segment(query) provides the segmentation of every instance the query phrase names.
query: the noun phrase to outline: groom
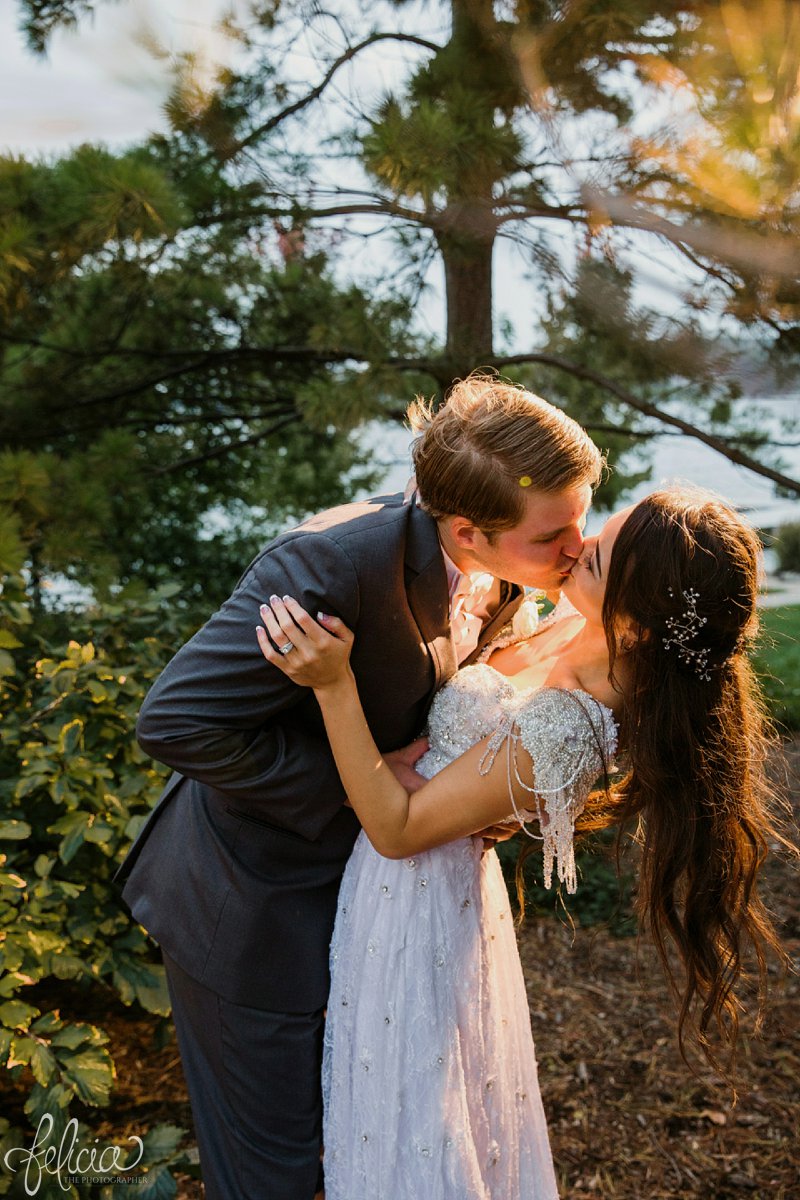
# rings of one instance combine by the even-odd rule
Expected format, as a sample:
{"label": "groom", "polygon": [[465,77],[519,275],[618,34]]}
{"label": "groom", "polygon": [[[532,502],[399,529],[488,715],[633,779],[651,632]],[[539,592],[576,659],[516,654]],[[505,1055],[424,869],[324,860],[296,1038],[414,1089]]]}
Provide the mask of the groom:
{"label": "groom", "polygon": [[[511,618],[522,597],[520,584],[556,591],[581,551],[583,523],[603,460],[583,429],[559,410],[517,387],[474,375],[458,385],[435,416],[418,404],[409,413],[419,435],[414,447],[417,490],[413,497],[382,496],[320,514],[270,543],[248,568],[228,601],[174,657],[146,698],[137,727],[142,748],[176,771],[119,873],[131,912],[162,946],[182,1059],[193,1110],[207,1200],[310,1200],[319,1186],[321,1107],[319,1074],[330,939],[341,876],[359,827],[341,788],[314,696],[265,663],[254,638],[260,605],[274,594],[292,594],[307,610],[338,615],[356,634],[352,663],[368,722],[382,752],[396,751],[421,733],[434,692]],[[393,769],[411,779],[411,768],[400,754]]]}

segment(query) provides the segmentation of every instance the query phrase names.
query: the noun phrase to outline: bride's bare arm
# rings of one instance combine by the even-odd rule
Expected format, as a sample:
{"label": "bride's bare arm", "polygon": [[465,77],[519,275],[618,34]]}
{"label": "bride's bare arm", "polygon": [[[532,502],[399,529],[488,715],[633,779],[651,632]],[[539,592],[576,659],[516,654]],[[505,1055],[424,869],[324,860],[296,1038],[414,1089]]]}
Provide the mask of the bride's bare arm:
{"label": "bride's bare arm", "polygon": [[[504,753],[484,776],[478,770],[486,749],[485,741],[476,745],[412,795],[395,777],[377,748],[364,715],[349,660],[354,635],[339,620],[320,615],[317,622],[289,597],[274,597],[260,610],[265,625],[256,629],[263,656],[296,683],[313,689],[320,705],[335,761],[348,797],[376,851],[388,858],[402,858],[481,831],[506,817],[512,807]],[[517,769],[529,783],[533,776],[532,763],[521,747],[517,757]],[[274,648],[291,644],[292,649],[283,655]],[[530,797],[518,796],[519,804],[530,804]]]}

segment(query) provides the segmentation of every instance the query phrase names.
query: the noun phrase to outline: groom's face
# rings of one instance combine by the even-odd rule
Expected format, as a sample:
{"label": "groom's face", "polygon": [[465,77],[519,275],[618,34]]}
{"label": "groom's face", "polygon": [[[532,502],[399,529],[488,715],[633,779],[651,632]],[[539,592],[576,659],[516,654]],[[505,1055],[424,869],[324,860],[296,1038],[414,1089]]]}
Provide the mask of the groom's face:
{"label": "groom's face", "polygon": [[592,495],[591,485],[587,485],[551,494],[530,490],[525,497],[525,513],[516,527],[487,536],[473,526],[461,531],[469,537],[469,553],[475,568],[489,572],[496,577],[522,585],[552,591],[559,590],[582,551],[584,526]]}

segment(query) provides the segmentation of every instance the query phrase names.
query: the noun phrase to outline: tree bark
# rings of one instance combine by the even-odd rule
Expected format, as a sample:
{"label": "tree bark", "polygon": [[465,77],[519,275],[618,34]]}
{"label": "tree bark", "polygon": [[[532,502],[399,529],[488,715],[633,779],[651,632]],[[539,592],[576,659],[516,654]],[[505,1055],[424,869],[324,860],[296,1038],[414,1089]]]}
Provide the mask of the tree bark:
{"label": "tree bark", "polygon": [[447,325],[445,357],[452,363],[456,374],[466,374],[481,356],[491,356],[493,351],[493,311],[492,274],[493,238],[477,237],[450,232],[436,235],[443,261],[445,274]]}
{"label": "tree bark", "polygon": [[[498,165],[473,144],[467,150],[449,185],[447,204],[437,217],[434,229],[444,265],[446,296],[447,327],[445,356],[455,375],[467,374],[475,363],[491,356],[493,349],[492,257],[498,227],[492,186],[497,178]],[[491,56],[496,22],[493,0],[451,0],[452,27],[447,53],[457,53],[462,72],[469,78],[480,76],[486,56]],[[493,130],[498,101],[491,89],[483,94],[473,91],[472,103],[481,100],[472,115],[478,129]],[[446,91],[446,101],[457,113],[461,98],[459,88]]]}

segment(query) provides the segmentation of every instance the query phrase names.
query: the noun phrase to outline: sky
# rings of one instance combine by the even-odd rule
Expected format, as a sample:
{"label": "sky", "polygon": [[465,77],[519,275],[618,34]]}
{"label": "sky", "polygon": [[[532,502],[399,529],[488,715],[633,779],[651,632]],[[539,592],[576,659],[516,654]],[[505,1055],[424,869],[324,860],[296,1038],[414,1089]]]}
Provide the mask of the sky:
{"label": "sky", "polygon": [[222,13],[238,6],[236,0],[127,0],[123,3],[101,2],[94,17],[83,20],[76,31],[62,30],[54,35],[46,59],[35,56],[26,48],[19,27],[19,10],[15,0],[4,0],[0,5],[0,152],[50,153],[84,141],[103,141],[112,146],[128,143],[164,126],[162,107],[169,89],[169,58],[158,60],[144,43],[153,36],[169,56],[192,50],[207,62],[232,60],[232,44],[214,28]]}

